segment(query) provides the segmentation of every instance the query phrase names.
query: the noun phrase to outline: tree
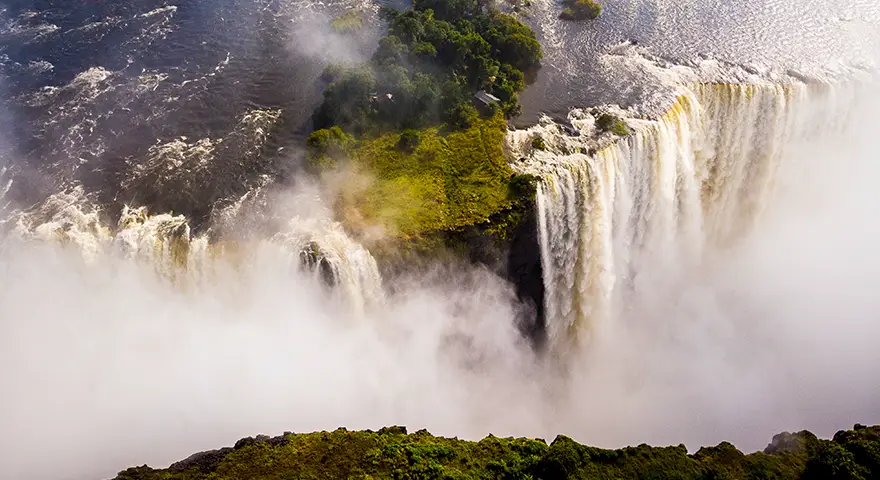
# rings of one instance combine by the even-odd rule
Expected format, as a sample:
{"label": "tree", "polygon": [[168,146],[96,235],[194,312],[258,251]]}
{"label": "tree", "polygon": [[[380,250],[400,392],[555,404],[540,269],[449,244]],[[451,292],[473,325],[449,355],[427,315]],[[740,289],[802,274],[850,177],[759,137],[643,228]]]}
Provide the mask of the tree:
{"label": "tree", "polygon": [[508,63],[523,71],[538,65],[543,56],[540,44],[534,36],[530,36],[519,33],[516,33],[503,38],[498,47],[501,52],[501,60]]}
{"label": "tree", "polygon": [[414,9],[421,11],[432,10],[435,17],[441,20],[454,21],[463,18],[474,17],[480,13],[480,7],[477,0],[414,0],[413,5]]}
{"label": "tree", "polygon": [[456,105],[447,111],[447,122],[459,128],[468,128],[478,119],[479,114],[474,106],[469,102],[463,102]]}
{"label": "tree", "polygon": [[326,128],[337,124],[347,131],[361,132],[370,130],[418,128],[433,123],[446,122],[452,126],[470,126],[477,115],[472,103],[474,94],[479,90],[485,90],[500,98],[499,106],[509,118],[520,113],[517,93],[525,88],[524,70],[538,67],[543,54],[534,32],[519,20],[486,7],[484,0],[414,0],[414,9],[403,12],[382,8],[380,13],[388,22],[388,31],[379,44],[369,63],[348,72],[329,67],[324,79],[331,81],[324,94],[324,101],[314,115],[315,128]]}
{"label": "tree", "polygon": [[340,127],[335,126],[330,128],[316,130],[309,135],[306,141],[307,151],[307,156],[310,165],[314,168],[325,168],[335,166],[339,161],[348,156],[349,152],[356,142],[352,136],[344,133]]}
{"label": "tree", "polygon": [[418,43],[425,33],[425,29],[424,24],[433,17],[433,12],[428,12],[425,14],[417,11],[411,10],[395,17],[391,23],[389,31],[393,35],[398,37],[408,44]]}
{"label": "tree", "polygon": [[373,62],[380,65],[400,64],[407,55],[409,51],[408,46],[402,42],[400,38],[394,35],[389,35],[380,39],[378,48],[373,55]]}
{"label": "tree", "polygon": [[335,81],[328,86],[324,93],[324,101],[313,117],[313,121],[317,129],[338,125],[357,130],[363,127],[370,112],[370,96],[376,87],[376,81],[369,68],[357,68],[346,71]]}

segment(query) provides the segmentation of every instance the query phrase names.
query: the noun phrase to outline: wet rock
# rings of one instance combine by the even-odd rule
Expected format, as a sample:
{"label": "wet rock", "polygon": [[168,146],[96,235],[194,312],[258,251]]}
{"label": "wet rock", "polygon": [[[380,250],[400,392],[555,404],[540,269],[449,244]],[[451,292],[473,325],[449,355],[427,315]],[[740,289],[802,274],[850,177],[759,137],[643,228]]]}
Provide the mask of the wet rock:
{"label": "wet rock", "polygon": [[225,456],[232,452],[234,448],[227,447],[217,450],[212,450],[196,453],[178,462],[173,463],[167,470],[172,473],[180,473],[188,470],[195,469],[203,473],[210,473],[214,471]]}
{"label": "wet rock", "polygon": [[384,427],[380,429],[377,433],[381,435],[390,434],[396,434],[405,435],[407,434],[407,430],[405,426],[390,426],[388,427]]}
{"label": "wet rock", "polygon": [[336,285],[337,281],[337,277],[332,265],[320,248],[316,242],[309,242],[299,253],[300,262],[303,268],[313,272],[317,271],[323,281],[327,286],[332,287]]}
{"label": "wet rock", "polygon": [[795,433],[785,432],[775,435],[768,446],[764,449],[764,453],[769,454],[796,453],[801,453],[808,443],[817,441],[817,437],[808,431],[802,431]]}

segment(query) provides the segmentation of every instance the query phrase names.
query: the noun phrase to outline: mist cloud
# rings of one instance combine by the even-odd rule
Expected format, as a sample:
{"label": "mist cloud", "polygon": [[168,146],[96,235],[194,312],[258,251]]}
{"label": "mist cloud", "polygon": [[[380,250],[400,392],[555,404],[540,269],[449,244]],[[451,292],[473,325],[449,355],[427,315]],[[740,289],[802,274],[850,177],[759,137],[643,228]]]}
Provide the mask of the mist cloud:
{"label": "mist cloud", "polygon": [[[289,253],[263,242],[251,245],[252,259],[238,267],[218,261],[210,280],[189,286],[174,285],[156,276],[153,266],[107,255],[87,264],[77,250],[8,239],[0,248],[0,433],[0,479],[103,479],[130,465],[164,466],[195,451],[229,445],[244,435],[336,428],[375,428],[396,423],[476,440],[488,433],[552,438],[562,432],[584,442],[611,447],[642,443],[702,445],[730,439],[746,451],[762,448],[776,431],[809,428],[824,436],[856,423],[880,423],[878,371],[880,257],[876,252],[880,142],[867,127],[794,147],[772,209],[754,233],[735,249],[714,254],[694,271],[676,272],[675,282],[656,281],[632,298],[602,340],[575,358],[559,359],[535,356],[513,326],[517,307],[510,287],[481,269],[445,271],[400,284],[395,295],[361,315],[331,297],[317,279],[298,270]],[[863,91],[856,126],[877,123],[877,93]],[[565,376],[553,366],[560,362],[569,366]]]}

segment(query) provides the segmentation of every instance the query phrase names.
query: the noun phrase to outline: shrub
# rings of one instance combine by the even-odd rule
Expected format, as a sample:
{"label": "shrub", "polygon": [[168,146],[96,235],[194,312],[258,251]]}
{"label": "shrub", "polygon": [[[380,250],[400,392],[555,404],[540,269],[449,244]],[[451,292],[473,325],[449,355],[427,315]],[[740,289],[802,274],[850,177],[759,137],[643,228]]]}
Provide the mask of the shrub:
{"label": "shrub", "polygon": [[510,184],[511,191],[519,198],[534,199],[537,192],[538,177],[530,174],[516,174],[512,176],[511,175]]}
{"label": "shrub", "polygon": [[461,129],[469,128],[479,117],[479,113],[474,106],[467,102],[463,102],[456,105],[447,112],[447,123]]}
{"label": "shrub", "polygon": [[498,104],[494,102],[489,104],[485,107],[486,111],[487,117],[491,118],[495,116],[500,108]]}
{"label": "shrub", "polygon": [[410,152],[414,151],[419,144],[421,139],[420,133],[416,130],[411,129],[407,129],[401,134],[397,144],[397,148],[403,151]]}
{"label": "shrub", "polygon": [[546,150],[546,145],[542,137],[538,136],[537,136],[532,139],[531,144],[532,148],[536,150]]}
{"label": "shrub", "polygon": [[567,6],[562,11],[559,18],[566,20],[581,20],[594,19],[600,16],[602,9],[601,5],[593,0],[567,0],[563,3]]}
{"label": "shrub", "polygon": [[560,18],[564,20],[576,20],[576,15],[574,11],[574,10],[569,7],[566,7],[561,11],[559,19]]}
{"label": "shrub", "polygon": [[601,131],[613,133],[620,136],[625,136],[630,134],[630,131],[627,125],[618,117],[612,114],[604,113],[597,118],[596,124]]}
{"label": "shrub", "polygon": [[307,156],[310,165],[314,168],[326,168],[335,166],[337,162],[347,156],[356,143],[354,138],[342,131],[341,127],[335,126],[334,127],[316,130],[309,135],[306,141],[307,151]]}

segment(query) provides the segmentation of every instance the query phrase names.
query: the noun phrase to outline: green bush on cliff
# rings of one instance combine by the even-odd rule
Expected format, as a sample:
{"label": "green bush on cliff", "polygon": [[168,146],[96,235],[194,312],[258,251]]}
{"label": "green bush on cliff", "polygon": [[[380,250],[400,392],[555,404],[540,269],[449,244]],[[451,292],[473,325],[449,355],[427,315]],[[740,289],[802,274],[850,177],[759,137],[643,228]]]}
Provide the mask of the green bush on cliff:
{"label": "green bush on cliff", "polygon": [[345,133],[338,127],[332,127],[327,129],[316,130],[310,134],[306,141],[307,149],[307,156],[311,167],[320,169],[336,167],[337,162],[348,156],[355,144],[355,138]]}
{"label": "green bush on cliff", "polygon": [[798,441],[784,448],[772,445],[765,451],[746,455],[727,442],[702,449],[690,456],[684,446],[654,447],[643,445],[612,450],[584,446],[565,436],[559,436],[549,446],[542,440],[488,437],[478,442],[433,436],[424,430],[408,435],[403,427],[388,427],[376,432],[367,431],[353,432],[343,429],[327,432],[241,439],[234,447],[197,454],[164,470],[155,470],[146,466],[130,468],[119,473],[115,480],[227,480],[352,479],[559,480],[570,479],[793,480],[864,480],[880,478],[880,427],[865,427],[838,433],[833,440],[819,440],[807,432],[786,435]]}
{"label": "green bush on cliff", "polygon": [[535,136],[531,141],[531,147],[536,150],[546,150],[546,144],[542,137],[538,136]]}
{"label": "green bush on cliff", "polygon": [[626,123],[616,116],[609,113],[603,113],[596,119],[596,124],[599,129],[606,132],[610,132],[620,136],[625,136],[630,134],[630,131]]}
{"label": "green bush on cliff", "polygon": [[419,131],[412,129],[408,129],[402,132],[397,143],[397,146],[400,150],[412,153],[419,144],[421,140],[421,134]]}
{"label": "green bush on cliff", "polygon": [[564,4],[565,6],[560,15],[560,18],[566,20],[584,20],[597,18],[601,15],[602,9],[601,5],[593,0],[565,0]]}

